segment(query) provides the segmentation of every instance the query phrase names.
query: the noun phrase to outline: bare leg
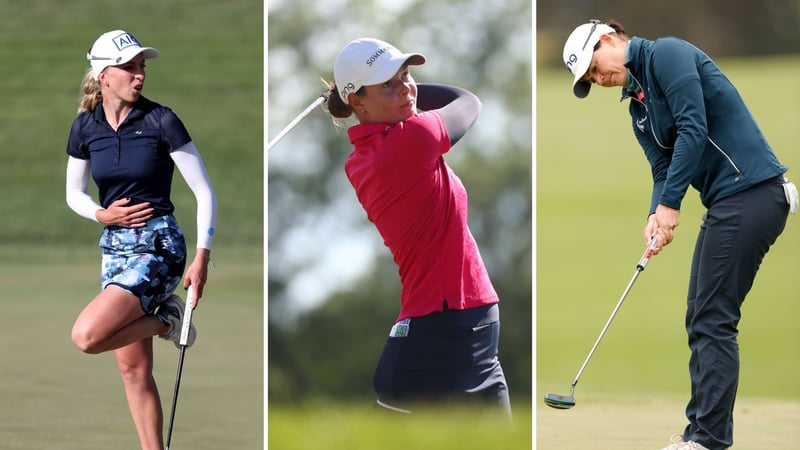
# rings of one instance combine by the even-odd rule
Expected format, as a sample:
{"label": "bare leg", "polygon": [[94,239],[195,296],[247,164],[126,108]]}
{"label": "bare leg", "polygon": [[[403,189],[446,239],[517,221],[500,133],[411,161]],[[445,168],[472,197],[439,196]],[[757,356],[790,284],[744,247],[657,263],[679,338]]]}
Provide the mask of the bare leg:
{"label": "bare leg", "polygon": [[124,384],[129,407],[140,441],[142,450],[163,450],[163,414],[160,399],[155,381],[152,373],[153,367],[153,338],[149,337],[117,349],[114,352]]}
{"label": "bare leg", "polygon": [[72,340],[81,351],[94,354],[121,348],[130,344],[168,331],[168,326],[162,323],[157,317],[144,315],[137,297],[114,285],[111,285],[98,294],[84,309],[75,321],[72,331]]}

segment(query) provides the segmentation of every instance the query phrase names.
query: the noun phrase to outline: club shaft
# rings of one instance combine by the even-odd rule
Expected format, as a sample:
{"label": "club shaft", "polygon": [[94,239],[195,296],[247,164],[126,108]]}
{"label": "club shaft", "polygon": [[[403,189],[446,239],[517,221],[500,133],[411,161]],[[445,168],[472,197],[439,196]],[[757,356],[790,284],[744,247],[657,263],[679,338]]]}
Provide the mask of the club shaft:
{"label": "club shaft", "polygon": [[165,450],[169,450],[170,446],[175,414],[176,410],[179,391],[186,350],[188,345],[188,341],[192,317],[196,299],[195,300],[194,286],[190,285],[187,290],[187,300],[185,304],[183,319],[179,344],[180,348],[176,379],[173,394],[172,403],[165,446]]}
{"label": "club shaft", "polygon": [[616,305],[591,349],[579,370],[571,386],[573,390],[577,384],[582,374],[602,339],[607,331],[610,325],[632,287],[639,274],[642,273],[638,266],[636,271]]}
{"label": "club shaft", "polygon": [[657,239],[654,235],[637,265],[634,274],[625,289],[607,321],[593,345],[572,383],[570,395],[574,395],[574,390],[582,374],[612,322],[639,275],[644,269],[652,256],[657,245]]}
{"label": "club shaft", "polygon": [[186,348],[186,346],[182,344],[180,351],[177,373],[176,378],[176,382],[174,387],[172,403],[170,416],[168,426],[165,450],[169,450],[170,446],[172,433],[175,414],[177,403],[184,360]]}
{"label": "club shaft", "polygon": [[307,107],[285,127],[268,143],[267,150],[268,151],[276,144],[287,134],[303,119],[315,109],[325,102],[328,99],[324,93]]}

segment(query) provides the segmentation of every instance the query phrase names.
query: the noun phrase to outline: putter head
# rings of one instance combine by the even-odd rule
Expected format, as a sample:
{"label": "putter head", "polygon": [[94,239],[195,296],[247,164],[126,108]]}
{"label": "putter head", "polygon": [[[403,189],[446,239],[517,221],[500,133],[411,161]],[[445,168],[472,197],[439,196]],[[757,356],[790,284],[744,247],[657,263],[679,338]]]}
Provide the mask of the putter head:
{"label": "putter head", "polygon": [[575,406],[575,398],[571,395],[562,395],[550,393],[547,393],[544,398],[544,401],[546,405],[556,409],[569,409]]}

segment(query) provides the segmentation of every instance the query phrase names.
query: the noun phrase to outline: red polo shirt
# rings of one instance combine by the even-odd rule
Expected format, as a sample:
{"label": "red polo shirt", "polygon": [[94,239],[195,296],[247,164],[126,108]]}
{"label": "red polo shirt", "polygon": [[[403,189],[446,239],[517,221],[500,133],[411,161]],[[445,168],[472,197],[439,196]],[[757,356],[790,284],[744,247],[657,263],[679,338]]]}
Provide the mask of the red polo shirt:
{"label": "red polo shirt", "polygon": [[355,148],[345,163],[345,171],[368,218],[375,225],[398,266],[401,283],[401,309],[397,320],[422,316],[445,309],[469,309],[499,301],[467,222],[468,198],[463,184],[445,162],[443,156],[451,147],[442,117],[433,111],[420,113],[399,124],[359,124],[348,129],[349,138]]}

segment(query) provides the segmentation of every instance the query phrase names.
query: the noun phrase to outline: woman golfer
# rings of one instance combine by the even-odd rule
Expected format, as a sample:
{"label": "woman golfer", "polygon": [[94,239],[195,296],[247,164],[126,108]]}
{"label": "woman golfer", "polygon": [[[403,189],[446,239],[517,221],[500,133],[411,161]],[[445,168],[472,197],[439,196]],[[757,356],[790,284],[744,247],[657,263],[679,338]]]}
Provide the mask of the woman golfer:
{"label": "woman golfer", "polygon": [[788,170],[777,159],[736,89],[710,58],[688,42],[672,37],[650,40],[627,36],[620,23],[593,21],[576,28],[568,38],[563,53],[564,62],[573,75],[573,94],[580,98],[587,96],[592,83],[605,87],[622,87],[622,97],[630,99],[629,109],[634,133],[651,166],[654,183],[648,220],[644,230],[644,241],[649,242],[654,235],[658,242],[656,253],[672,241],[679,219],[681,203],[690,185],[699,191],[702,203],[707,208],[696,243],[691,268],[685,325],[691,354],[689,365],[691,396],[685,411],[689,423],[681,435],[675,435],[667,449],[725,449],[733,444],[732,412],[738,384],[739,356],[737,337],[742,304],[752,285],[762,259],[783,230],[789,211],[797,206],[797,190],[781,176]]}
{"label": "woman golfer", "polygon": [[347,129],[354,149],[345,162],[345,171],[368,218],[376,227],[398,266],[402,288],[400,313],[390,331],[375,372],[373,383],[381,407],[405,413],[424,402],[488,403],[510,414],[508,390],[498,357],[499,319],[498,299],[467,223],[467,193],[460,180],[442,158],[471,126],[479,114],[480,102],[472,93],[455,87],[440,85],[417,85],[410,73],[410,66],[423,64],[426,58],[419,54],[404,54],[392,45],[376,39],[366,38],[350,42],[339,54],[334,65],[334,85],[329,86],[328,110],[334,118],[347,118],[354,114],[359,123]]}
{"label": "woman golfer", "polygon": [[[100,35],[88,52],[91,68],[82,82],[83,96],[69,135],[66,191],[67,203],[77,214],[105,225],[99,243],[102,250],[101,291],[80,313],[72,328],[72,340],[79,349],[90,354],[113,351],[123,380],[130,411],[143,449],[162,450],[162,409],[153,374],[153,336],[157,335],[178,345],[184,305],[180,297],[172,294],[183,278],[183,288],[192,287],[197,301],[203,295],[216,217],[216,199],[201,158],[183,124],[171,110],[141,96],[145,75],[145,60],[159,56],[156,49],[141,46],[131,34],[118,30]],[[174,206],[169,198],[174,167],[178,169],[197,199],[198,241],[196,255],[185,273],[186,247],[183,235],[173,215]],[[95,202],[86,191],[90,174],[98,187],[99,203]],[[195,332],[192,328],[188,345],[194,342]]]}

